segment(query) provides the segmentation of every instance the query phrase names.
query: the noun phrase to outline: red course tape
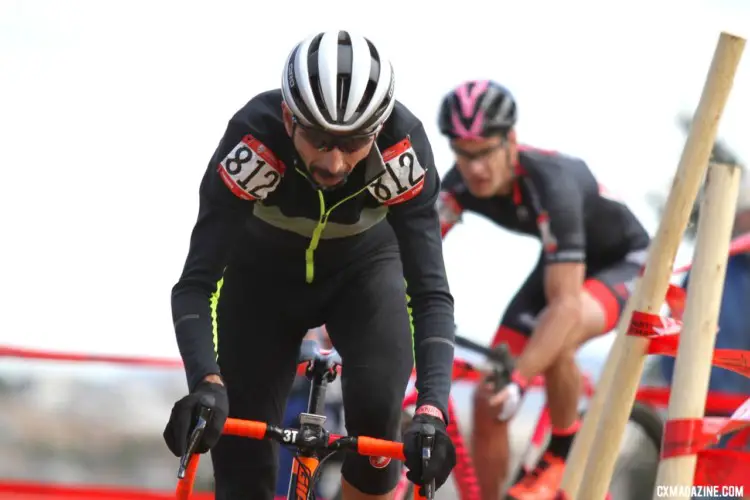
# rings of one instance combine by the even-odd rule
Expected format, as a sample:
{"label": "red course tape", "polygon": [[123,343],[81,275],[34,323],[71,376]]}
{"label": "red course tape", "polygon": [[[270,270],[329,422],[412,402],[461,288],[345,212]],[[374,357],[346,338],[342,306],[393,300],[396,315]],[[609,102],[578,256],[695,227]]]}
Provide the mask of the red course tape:
{"label": "red course tape", "polygon": [[[709,391],[707,396],[705,408],[707,413],[721,414],[729,415],[745,402],[747,396],[743,395],[713,391]],[[669,387],[652,387],[646,386],[638,389],[636,396],[636,400],[654,407],[667,408],[670,395],[670,391]]]}
{"label": "red course tape", "polygon": [[741,420],[729,419],[718,417],[708,417],[701,419],[676,419],[666,422],[661,453],[661,458],[671,458],[681,456],[697,454],[708,447],[717,443],[721,436],[750,426],[750,422]]}
{"label": "red course tape", "polygon": [[[706,403],[707,408],[721,404],[724,411],[737,408],[730,418],[710,417],[699,419],[675,419],[666,422],[661,450],[661,459],[692,455],[698,455],[693,485],[746,487],[750,490],[750,452],[730,448],[734,447],[743,448],[750,444],[750,398],[737,407],[737,400],[732,401],[733,406],[727,406],[726,395],[718,396],[709,394]],[[666,317],[634,310],[626,335],[650,339],[647,353],[676,357],[686,299],[685,290],[670,284],[666,298],[673,317]],[[733,371],[750,378],[750,352],[731,349],[713,349],[712,365]],[[727,441],[725,449],[706,449],[719,443],[720,438],[733,434]],[[639,394],[641,402],[649,397],[655,399],[657,394]],[[660,398],[668,402],[668,388]]]}
{"label": "red course tape", "polygon": [[[746,377],[750,378],[750,352],[741,350],[729,349],[714,349],[712,361],[712,365],[730,370]],[[679,341],[679,335],[675,334],[660,336],[652,338],[647,352],[648,354],[663,355],[675,357],[677,353]]]}
{"label": "red course tape", "polygon": [[728,448],[733,446],[742,447],[747,445],[750,434],[750,398],[739,407],[729,419],[725,418],[709,417],[702,419],[677,419],[666,422],[661,452],[661,459],[690,455],[698,455],[694,480],[694,485],[741,486],[750,488],[750,455],[747,451],[732,449],[705,449],[717,443],[721,437],[733,433],[737,433],[727,444]]}
{"label": "red course tape", "polygon": [[638,311],[633,311],[627,334],[633,336],[651,338],[667,335],[677,334],[681,331],[682,323],[676,319]]}
{"label": "red course tape", "polygon": [[704,450],[699,453],[694,478],[694,485],[704,486],[726,486],[743,487],[746,495],[750,490],[750,457],[748,453],[735,450]]}

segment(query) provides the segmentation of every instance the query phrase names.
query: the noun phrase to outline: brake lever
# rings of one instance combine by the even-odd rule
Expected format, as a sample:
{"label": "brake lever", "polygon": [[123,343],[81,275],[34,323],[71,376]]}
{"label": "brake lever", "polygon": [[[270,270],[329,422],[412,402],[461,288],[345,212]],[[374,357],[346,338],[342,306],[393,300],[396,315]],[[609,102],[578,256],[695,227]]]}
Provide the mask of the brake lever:
{"label": "brake lever", "polygon": [[[421,435],[422,459],[422,467],[423,471],[427,468],[432,454],[432,449],[435,437],[435,429],[433,425],[429,424],[425,424],[423,428],[423,432]],[[430,483],[423,485],[424,497],[428,500],[433,500],[435,493],[435,480],[433,479]]]}
{"label": "brake lever", "polygon": [[185,453],[180,460],[180,464],[177,475],[178,479],[184,479],[190,458],[194,453],[201,439],[212,413],[212,408],[201,407],[190,435],[187,448]]}
{"label": "brake lever", "polygon": [[506,343],[502,343],[492,349],[490,358],[492,367],[492,372],[490,380],[498,391],[508,385],[511,381],[511,376],[515,366],[515,361]]}
{"label": "brake lever", "polygon": [[511,376],[515,367],[515,362],[508,346],[505,342],[499,344],[492,348],[478,344],[474,341],[460,335],[456,334],[455,339],[456,345],[478,353],[487,358],[491,367],[491,372],[486,380],[490,382],[499,390],[509,384]]}

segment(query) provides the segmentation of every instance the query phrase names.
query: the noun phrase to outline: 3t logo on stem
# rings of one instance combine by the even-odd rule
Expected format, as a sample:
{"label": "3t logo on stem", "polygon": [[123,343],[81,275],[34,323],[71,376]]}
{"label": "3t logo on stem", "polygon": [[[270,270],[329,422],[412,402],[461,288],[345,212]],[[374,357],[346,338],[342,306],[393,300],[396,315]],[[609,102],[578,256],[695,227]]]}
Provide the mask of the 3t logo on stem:
{"label": "3t logo on stem", "polygon": [[298,433],[298,431],[293,429],[284,429],[283,441],[286,443],[295,443],[297,439]]}

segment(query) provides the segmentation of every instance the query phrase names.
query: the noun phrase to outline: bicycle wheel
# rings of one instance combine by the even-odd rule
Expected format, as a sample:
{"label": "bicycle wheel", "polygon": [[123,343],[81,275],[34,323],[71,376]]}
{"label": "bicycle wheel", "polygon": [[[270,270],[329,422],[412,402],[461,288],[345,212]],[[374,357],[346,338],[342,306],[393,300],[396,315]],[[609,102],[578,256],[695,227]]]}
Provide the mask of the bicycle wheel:
{"label": "bicycle wheel", "polygon": [[664,423],[659,413],[653,408],[637,402],[633,406],[620,449],[610,485],[610,492],[614,500],[638,500],[651,497],[655,486]]}

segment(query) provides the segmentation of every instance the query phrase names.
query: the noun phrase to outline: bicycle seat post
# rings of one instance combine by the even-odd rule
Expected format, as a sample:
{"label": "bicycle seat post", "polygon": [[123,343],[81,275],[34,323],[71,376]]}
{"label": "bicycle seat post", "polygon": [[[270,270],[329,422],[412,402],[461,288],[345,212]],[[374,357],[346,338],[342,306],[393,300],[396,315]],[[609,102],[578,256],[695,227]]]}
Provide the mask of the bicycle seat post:
{"label": "bicycle seat post", "polygon": [[320,348],[319,344],[313,340],[303,340],[300,349],[299,362],[308,362],[305,374],[307,379],[311,381],[307,412],[309,414],[323,415],[325,406],[326,385],[336,379],[337,369],[341,364],[341,358],[335,349],[326,350]]}
{"label": "bicycle seat post", "polygon": [[307,413],[310,414],[323,415],[325,407],[325,398],[327,386],[329,380],[328,369],[326,365],[326,361],[320,357],[316,357],[311,362],[308,368],[307,376],[311,383],[309,395]]}

